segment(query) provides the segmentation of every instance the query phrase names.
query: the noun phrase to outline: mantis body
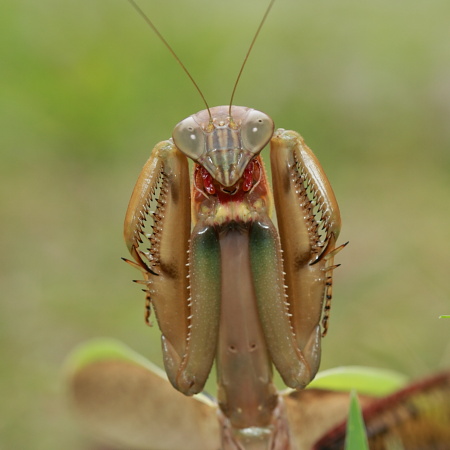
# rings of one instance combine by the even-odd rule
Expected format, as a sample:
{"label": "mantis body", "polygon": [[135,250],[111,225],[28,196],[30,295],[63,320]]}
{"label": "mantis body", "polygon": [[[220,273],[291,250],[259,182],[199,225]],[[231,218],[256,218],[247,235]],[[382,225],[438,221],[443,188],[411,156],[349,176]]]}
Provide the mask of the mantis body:
{"label": "mantis body", "polygon": [[[298,133],[274,128],[273,120],[267,115],[251,108],[231,105],[208,108],[185,119],[176,126],[170,139],[155,146],[136,183],[125,218],[124,234],[127,247],[144,276],[148,319],[152,307],[161,331],[165,370],[172,385],[186,396],[201,392],[215,360],[217,367],[218,398],[224,430],[223,441],[227,448],[252,435],[258,442],[267,440],[267,448],[289,448],[289,434],[280,397],[272,382],[272,364],[278,370],[287,386],[302,390],[314,377],[320,365],[321,336],[326,333],[332,290],[333,259],[341,224],[339,209],[330,184],[319,162]],[[269,142],[271,148],[272,194],[260,152]],[[188,158],[195,163],[190,187]],[[271,220],[274,202],[279,231]],[[147,220],[152,222],[150,230],[146,225]]]}
{"label": "mantis body", "polygon": [[[225,420],[235,431],[256,427],[265,431],[281,420],[280,401],[272,381],[272,362],[288,386],[303,389],[317,373],[320,360],[321,319],[324,297],[331,301],[333,257],[340,224],[339,211],[331,188],[318,161],[296,132],[281,130],[273,131],[273,121],[264,114],[248,108],[231,107],[232,116],[228,116],[228,106],[210,109],[212,120],[205,110],[181,122],[174,130],[174,139],[157,145],[138,179],[125,220],[125,236],[129,250],[144,275],[147,294],[147,305],[153,307],[161,330],[165,369],[173,386],[188,396],[202,391],[215,359],[217,363],[219,402]],[[259,152],[271,139],[271,160],[275,201],[280,232],[278,233],[270,218],[272,196]],[[194,228],[191,232],[188,165],[185,153],[196,160],[191,191]],[[153,232],[144,237],[144,221],[154,195],[159,205],[153,213]],[[148,238],[151,244],[148,251],[140,250],[139,243]],[[328,315],[322,320],[326,331]],[[284,428],[278,423],[274,429]]]}

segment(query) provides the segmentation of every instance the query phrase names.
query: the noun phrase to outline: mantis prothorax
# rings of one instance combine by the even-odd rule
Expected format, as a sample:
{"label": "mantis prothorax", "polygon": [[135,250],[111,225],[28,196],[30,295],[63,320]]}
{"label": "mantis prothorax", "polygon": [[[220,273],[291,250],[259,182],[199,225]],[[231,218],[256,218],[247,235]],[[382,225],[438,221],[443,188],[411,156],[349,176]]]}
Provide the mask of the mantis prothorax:
{"label": "mantis prothorax", "polygon": [[[135,261],[131,263],[141,270],[146,294],[146,321],[153,308],[160,329],[165,369],[172,386],[188,396],[202,391],[213,364],[217,363],[218,399],[223,425],[223,447],[238,448],[245,441],[266,442],[265,446],[244,448],[288,448],[289,436],[281,399],[272,381],[272,363],[288,387],[301,390],[313,379],[319,367],[321,354],[321,337],[326,333],[332,290],[333,259],[339,248],[336,244],[341,225],[339,209],[331,186],[318,160],[298,133],[275,128],[269,115],[251,108],[232,105],[237,80],[229,105],[210,108],[205,100],[206,109],[183,120],[173,129],[172,138],[155,146],[136,183],[125,218],[124,234],[127,247]],[[260,153],[269,142],[273,195]],[[134,1],[129,0],[178,60],[174,52]],[[254,42],[274,1],[272,0],[256,33],[238,76],[238,80]],[[188,158],[194,162],[194,171],[190,182]],[[271,220],[274,203],[279,230]],[[148,232],[146,220],[153,224]]]}

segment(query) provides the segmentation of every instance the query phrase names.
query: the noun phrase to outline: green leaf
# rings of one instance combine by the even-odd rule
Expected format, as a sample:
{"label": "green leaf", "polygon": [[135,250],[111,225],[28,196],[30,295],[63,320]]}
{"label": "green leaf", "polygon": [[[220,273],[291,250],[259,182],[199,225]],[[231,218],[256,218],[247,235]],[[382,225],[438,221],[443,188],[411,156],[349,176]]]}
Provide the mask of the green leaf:
{"label": "green leaf", "polygon": [[164,378],[166,378],[165,372],[157,366],[121,342],[113,339],[99,338],[83,343],[76,347],[68,357],[65,363],[65,369],[68,373],[72,373],[92,363],[107,360],[121,360],[133,363],[146,368]]}
{"label": "green leaf", "polygon": [[347,429],[345,445],[345,450],[369,450],[365,427],[356,391],[352,390],[350,400],[350,406],[349,415],[347,423]]}
{"label": "green leaf", "polygon": [[405,386],[408,380],[406,376],[397,372],[389,370],[357,366],[348,366],[346,367],[340,367],[320,372],[313,381],[309,384],[308,388],[328,389],[342,391],[350,391],[353,389],[360,393],[375,396],[385,396]]}
{"label": "green leaf", "polygon": [[445,318],[450,318],[450,315],[440,315],[439,317],[440,319]]}

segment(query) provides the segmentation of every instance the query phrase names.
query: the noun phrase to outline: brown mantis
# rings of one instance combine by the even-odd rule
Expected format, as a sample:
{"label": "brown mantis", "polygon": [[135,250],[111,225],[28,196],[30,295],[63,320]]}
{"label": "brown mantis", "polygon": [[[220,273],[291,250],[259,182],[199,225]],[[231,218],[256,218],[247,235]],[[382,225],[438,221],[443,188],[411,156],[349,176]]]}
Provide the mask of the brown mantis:
{"label": "brown mantis", "polygon": [[[332,290],[333,257],[340,248],[334,247],[340,231],[340,213],[332,188],[318,160],[295,131],[275,130],[272,118],[252,108],[233,106],[233,95],[229,105],[206,109],[185,119],[175,127],[171,140],[162,142],[155,147],[138,180],[130,201],[125,220],[124,236],[129,250],[143,274],[147,300],[147,319],[153,307],[161,331],[165,368],[172,386],[188,396],[201,392],[214,362],[217,364],[218,398],[225,431],[223,441],[240,441],[239,435],[252,432],[257,440],[265,439],[274,448],[284,448],[289,440],[282,402],[272,382],[272,363],[276,367],[287,386],[301,390],[313,379],[319,367],[321,335],[326,333]],[[279,233],[271,221],[272,195],[260,153],[270,140],[272,179]],[[190,189],[187,157],[196,163]],[[153,221],[152,230],[147,234],[144,227],[148,217]],[[323,314],[323,332],[319,326]],[[145,250],[140,244],[150,243]],[[150,212],[152,202],[157,208]]]}
{"label": "brown mantis", "polygon": [[[126,244],[135,262],[128,261],[142,272],[144,279],[139,281],[146,293],[146,321],[153,309],[161,332],[165,369],[171,384],[181,393],[190,396],[201,392],[214,362],[217,368],[219,427],[214,429],[223,449],[292,449],[300,447],[292,423],[301,426],[300,421],[291,419],[298,411],[302,396],[279,394],[272,381],[272,364],[276,367],[286,385],[301,392],[314,377],[320,365],[321,338],[327,331],[335,255],[344,246],[336,247],[340,226],[340,213],[333,191],[318,160],[295,131],[275,130],[272,119],[261,111],[233,105],[234,89],[229,105],[210,108],[205,100],[206,109],[183,120],[175,127],[171,139],[157,144],[138,178],[126,214],[124,230]],[[216,408],[191,401],[193,417],[205,415],[204,422],[212,429],[211,418]],[[259,153],[270,141],[273,194]],[[153,390],[163,389],[163,383],[153,378],[147,381]],[[194,162],[193,181],[189,180],[188,158]],[[274,1],[272,0],[250,47],[249,52]],[[271,219],[274,202],[276,212],[278,231]],[[431,385],[448,386],[448,376]],[[216,448],[208,440],[203,449]],[[146,20],[168,46],[145,14]],[[115,366],[107,368],[110,373],[116,370]],[[133,0],[128,0],[142,13]]]}

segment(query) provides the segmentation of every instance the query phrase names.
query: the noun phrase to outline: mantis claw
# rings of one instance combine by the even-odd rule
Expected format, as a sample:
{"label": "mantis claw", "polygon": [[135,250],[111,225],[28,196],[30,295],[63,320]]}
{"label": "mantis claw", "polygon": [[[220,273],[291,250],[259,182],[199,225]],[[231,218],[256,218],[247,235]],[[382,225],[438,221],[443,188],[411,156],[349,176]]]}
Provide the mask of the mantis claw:
{"label": "mantis claw", "polygon": [[[337,251],[335,244],[340,231],[340,212],[332,188],[318,160],[297,132],[279,129],[275,132],[271,142],[271,163],[275,202],[283,256],[284,269],[286,273],[287,294],[290,304],[289,312],[293,315],[292,324],[297,344],[305,356],[311,369],[310,380],[314,377],[320,363],[320,330],[317,326],[324,312],[324,329],[326,334],[329,305],[331,298],[331,277],[326,275],[333,266],[333,258]],[[324,311],[324,298],[326,298],[326,310]]]}

